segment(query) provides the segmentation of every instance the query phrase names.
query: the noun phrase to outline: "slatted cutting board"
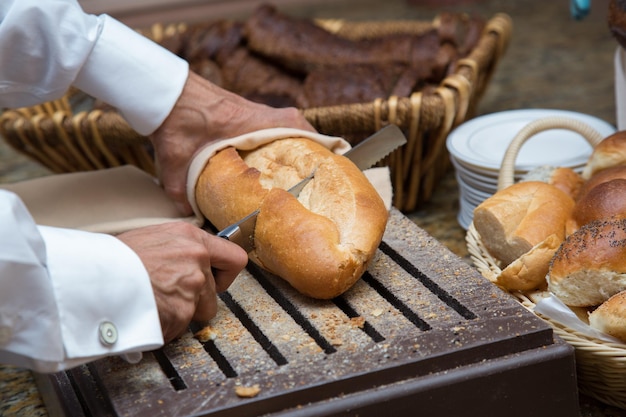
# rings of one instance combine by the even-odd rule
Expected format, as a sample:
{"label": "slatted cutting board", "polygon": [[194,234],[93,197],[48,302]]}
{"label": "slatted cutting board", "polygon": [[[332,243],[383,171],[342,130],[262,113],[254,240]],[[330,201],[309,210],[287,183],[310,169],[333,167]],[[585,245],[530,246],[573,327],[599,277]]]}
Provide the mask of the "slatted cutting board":
{"label": "slatted cutting board", "polygon": [[[206,329],[194,325],[186,335],[158,351],[146,353],[141,363],[132,366],[117,358],[107,358],[71,371],[38,378],[46,403],[62,415],[135,416],[250,416],[273,415],[308,416],[339,415],[415,415],[417,411],[459,416],[480,415],[576,415],[578,407],[572,348],[554,337],[551,328],[519,305],[394,208],[382,243],[364,277],[346,294],[331,301],[312,300],[299,294],[283,281],[250,264],[221,298],[218,315]],[[241,397],[236,393],[242,387],[259,389],[255,397]],[[202,329],[210,338],[203,343],[193,334]]]}

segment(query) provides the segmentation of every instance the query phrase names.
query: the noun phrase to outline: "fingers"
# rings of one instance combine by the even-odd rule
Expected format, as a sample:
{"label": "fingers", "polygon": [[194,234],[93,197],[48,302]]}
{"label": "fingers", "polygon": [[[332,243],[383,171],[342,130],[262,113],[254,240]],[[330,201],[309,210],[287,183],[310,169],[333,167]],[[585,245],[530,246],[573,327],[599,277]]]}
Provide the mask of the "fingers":
{"label": "fingers", "polygon": [[200,321],[207,321],[213,318],[217,313],[217,294],[226,291],[241,271],[246,265],[248,260],[247,253],[237,245],[224,239],[206,233],[204,241],[207,248],[211,253],[211,258],[210,269],[205,270],[206,283],[199,297],[193,320]]}
{"label": "fingers", "polygon": [[[177,209],[181,215],[186,216],[193,214],[192,208],[188,201],[187,190],[188,153],[193,151],[186,149],[180,145],[171,145],[163,138],[160,142],[154,141],[155,150],[157,157],[158,175],[162,186],[165,192],[173,201]],[[177,134],[172,134],[169,139],[173,138],[175,143],[181,143]]]}
{"label": "fingers", "polygon": [[171,169],[167,175],[162,175],[161,180],[163,188],[167,195],[169,195],[180,214],[186,216],[193,214],[193,210],[188,201],[186,186],[187,166],[176,169]]}
{"label": "fingers", "polygon": [[206,282],[204,290],[200,294],[193,317],[191,318],[196,321],[205,322],[211,320],[217,313],[217,294],[215,286],[215,282],[209,271],[209,276],[206,277]]}
{"label": "fingers", "polygon": [[144,227],[120,234],[116,237],[124,242],[139,256],[149,275],[165,340],[169,341],[184,332],[191,320],[208,321],[217,314],[217,294],[226,290],[247,263],[247,253],[237,245],[224,239],[214,236],[188,223],[173,222],[159,225]]}
{"label": "fingers", "polygon": [[216,291],[219,293],[225,291],[231,284],[237,276],[245,267],[248,261],[247,253],[239,246],[225,239],[214,236],[207,233],[205,243],[211,252],[211,272],[215,283]]}
{"label": "fingers", "polygon": [[282,123],[292,127],[313,132],[317,132],[315,128],[304,118],[298,109],[294,107],[280,109],[284,114],[282,115],[283,119]]}

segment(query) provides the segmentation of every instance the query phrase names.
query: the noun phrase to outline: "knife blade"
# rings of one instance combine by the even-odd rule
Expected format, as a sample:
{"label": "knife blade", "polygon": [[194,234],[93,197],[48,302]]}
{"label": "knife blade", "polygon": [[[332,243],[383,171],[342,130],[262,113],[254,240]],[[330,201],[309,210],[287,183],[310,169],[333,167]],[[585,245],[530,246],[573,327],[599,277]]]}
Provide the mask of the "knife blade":
{"label": "knife blade", "polygon": [[[256,224],[256,219],[259,212],[258,209],[236,222],[226,227],[217,233],[217,237],[222,237],[235,243],[242,247],[248,253],[254,249],[254,231]],[[314,176],[314,172],[290,188],[288,192],[297,197],[302,190]]]}
{"label": "knife blade", "polygon": [[[393,151],[406,143],[406,139],[400,128],[396,125],[392,124],[381,129],[358,144],[342,155],[350,159],[361,171],[371,167],[388,155]],[[254,250],[254,231],[256,224],[256,220],[259,210],[256,210],[235,223],[233,223],[217,233],[217,236],[227,239],[237,244],[248,252]],[[314,172],[289,189],[288,192],[297,197],[301,191],[314,176]]]}

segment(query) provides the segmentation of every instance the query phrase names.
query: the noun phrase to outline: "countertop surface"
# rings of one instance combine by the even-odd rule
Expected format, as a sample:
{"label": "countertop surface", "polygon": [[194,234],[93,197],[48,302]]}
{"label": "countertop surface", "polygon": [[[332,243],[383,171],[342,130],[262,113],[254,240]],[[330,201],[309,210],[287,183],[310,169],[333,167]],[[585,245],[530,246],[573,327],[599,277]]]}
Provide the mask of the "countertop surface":
{"label": "countertop surface", "polygon": [[[579,22],[570,17],[568,1],[527,0],[523,1],[488,0],[350,0],[303,6],[286,6],[285,10],[301,15],[317,18],[344,18],[356,20],[421,18],[427,19],[444,9],[474,12],[486,18],[503,11],[513,18],[513,36],[507,52],[502,59],[478,108],[478,115],[521,108],[543,108],[569,110],[590,114],[615,125],[615,104],[613,86],[613,57],[617,44],[608,31],[606,19],[608,0],[593,0],[591,14]],[[432,198],[407,216],[463,259],[470,263],[465,245],[465,231],[456,220],[458,209],[458,188],[452,170],[439,182]],[[0,365],[0,416],[46,416],[47,414],[29,371]],[[0,182],[11,182],[48,174],[48,171],[9,149],[0,142]],[[626,412],[581,396],[581,416],[626,416]]]}

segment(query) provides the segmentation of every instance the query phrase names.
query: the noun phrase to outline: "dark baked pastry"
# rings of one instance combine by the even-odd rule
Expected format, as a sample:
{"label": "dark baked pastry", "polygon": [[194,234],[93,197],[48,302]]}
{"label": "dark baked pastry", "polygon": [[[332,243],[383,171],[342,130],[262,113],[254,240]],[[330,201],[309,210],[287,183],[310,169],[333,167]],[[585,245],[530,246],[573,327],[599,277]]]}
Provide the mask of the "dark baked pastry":
{"label": "dark baked pastry", "polygon": [[622,48],[626,48],[626,0],[610,0],[608,10],[608,23],[609,29]]}

